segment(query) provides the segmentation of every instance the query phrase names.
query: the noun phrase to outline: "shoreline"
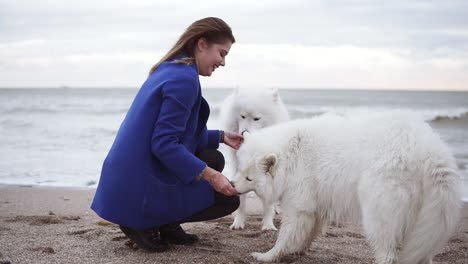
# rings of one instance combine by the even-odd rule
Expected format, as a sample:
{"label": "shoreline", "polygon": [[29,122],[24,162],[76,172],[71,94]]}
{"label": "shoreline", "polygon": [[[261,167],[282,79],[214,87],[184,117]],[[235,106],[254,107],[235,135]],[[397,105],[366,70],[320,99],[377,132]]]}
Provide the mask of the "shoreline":
{"label": "shoreline", "polygon": [[[274,245],[277,235],[276,231],[261,231],[261,203],[253,196],[248,196],[248,218],[245,229],[235,231],[228,229],[233,220],[231,216],[205,222],[182,224],[187,232],[197,234],[201,240],[193,246],[177,246],[171,245],[169,251],[162,253],[146,253],[134,247],[128,239],[122,234],[117,226],[101,219],[89,208],[96,188],[88,187],[62,187],[5,185],[0,183],[0,261],[9,261],[13,263],[245,263],[255,263],[249,254],[254,251],[265,252]],[[283,263],[373,263],[372,253],[359,226],[347,225],[342,227],[330,226],[324,235],[313,242],[305,256],[287,256],[282,259]],[[463,218],[457,231],[441,253],[434,258],[434,263],[468,263],[468,203],[464,202]],[[280,217],[276,216],[275,223],[279,229]]]}
{"label": "shoreline", "polygon": [[[46,189],[53,190],[51,189],[60,190],[82,191],[85,192],[93,192],[93,195],[96,190],[97,186],[58,186],[44,185],[22,184],[8,184],[0,183],[0,190],[2,190],[2,188],[31,188]],[[262,213],[261,208],[251,208],[250,210],[250,214],[259,215]],[[466,192],[466,196],[462,197],[462,200],[464,204],[464,206],[468,206],[468,192]],[[466,184],[463,180],[463,188],[462,186],[463,191],[468,189],[468,180],[466,180]],[[255,195],[253,194],[249,194],[249,197],[255,197]],[[257,204],[256,203],[255,207],[260,206],[262,205]]]}

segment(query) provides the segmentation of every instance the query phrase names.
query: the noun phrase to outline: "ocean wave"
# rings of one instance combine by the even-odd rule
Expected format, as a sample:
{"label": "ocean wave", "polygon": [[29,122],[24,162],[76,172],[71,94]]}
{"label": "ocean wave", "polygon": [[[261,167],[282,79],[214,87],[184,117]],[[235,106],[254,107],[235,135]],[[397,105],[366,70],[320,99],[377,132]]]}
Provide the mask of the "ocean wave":
{"label": "ocean wave", "polygon": [[120,108],[120,109],[102,110],[98,110],[80,111],[85,114],[100,115],[109,115],[124,114],[128,112],[128,108]]}
{"label": "ocean wave", "polygon": [[0,110],[0,113],[7,114],[26,113],[55,113],[59,110],[50,108],[42,107],[37,107],[33,106],[25,107],[20,106],[18,107],[14,107]]}
{"label": "ocean wave", "polygon": [[14,119],[5,119],[0,122],[0,125],[4,128],[22,128],[20,129],[30,128],[34,126],[33,122],[26,121],[22,120]]}
{"label": "ocean wave", "polygon": [[454,120],[461,119],[468,116],[468,108],[459,108],[437,109],[420,109],[398,108],[372,107],[314,107],[292,106],[287,106],[288,109],[293,117],[310,117],[327,113],[332,113],[344,116],[348,116],[361,115],[367,113],[385,112],[392,111],[407,111],[413,113],[419,114],[427,121]]}
{"label": "ocean wave", "polygon": [[462,109],[441,110],[428,110],[423,113],[426,118],[427,121],[431,121],[450,120],[460,119],[466,117],[464,116],[468,116],[468,109],[466,109],[460,108]]}
{"label": "ocean wave", "polygon": [[49,106],[45,107],[39,106],[33,106],[23,107],[20,106],[16,107],[8,108],[4,109],[0,109],[0,113],[5,114],[13,115],[14,114],[33,113],[46,114],[55,114],[60,113],[75,114],[106,115],[113,115],[126,113],[128,111],[128,107],[119,107],[112,109],[107,108],[97,109],[82,108],[70,107],[71,108],[63,107],[59,107]]}
{"label": "ocean wave", "polygon": [[92,128],[88,133],[88,135],[96,136],[115,136],[117,132],[117,129],[115,128]]}

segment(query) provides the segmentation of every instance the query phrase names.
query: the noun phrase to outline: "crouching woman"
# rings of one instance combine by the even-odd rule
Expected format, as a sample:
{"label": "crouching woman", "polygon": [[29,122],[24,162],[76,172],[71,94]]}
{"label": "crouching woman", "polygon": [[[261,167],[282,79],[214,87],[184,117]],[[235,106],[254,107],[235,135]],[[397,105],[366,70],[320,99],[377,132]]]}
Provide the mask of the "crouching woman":
{"label": "crouching woman", "polygon": [[225,58],[235,40],[229,26],[219,18],[210,17],[196,21],[186,29],[172,49],[151,69],[149,76],[138,92],[121,125],[111,148],[104,162],[99,183],[91,207],[100,217],[119,225],[124,234],[145,251],[160,252],[168,249],[168,244],[193,244],[198,240],[198,236],[186,233],[179,224],[214,219],[225,216],[236,210],[239,205],[237,193],[225,176],[221,174],[224,166],[224,158],[217,148],[221,142],[238,149],[244,139],[239,133],[217,130],[208,130],[206,126],[210,111],[207,101],[203,98],[198,75],[210,76],[217,67],[225,65]]}

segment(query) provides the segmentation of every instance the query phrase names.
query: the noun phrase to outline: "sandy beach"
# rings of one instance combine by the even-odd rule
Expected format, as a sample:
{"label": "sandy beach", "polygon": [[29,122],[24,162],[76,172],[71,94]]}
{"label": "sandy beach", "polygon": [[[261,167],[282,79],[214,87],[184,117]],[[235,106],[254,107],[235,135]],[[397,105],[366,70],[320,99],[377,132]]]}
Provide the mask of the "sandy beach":
{"label": "sandy beach", "polygon": [[[233,231],[228,228],[233,218],[227,217],[213,221],[185,224],[183,225],[187,232],[197,234],[201,240],[193,246],[171,246],[169,252],[159,253],[147,253],[139,249],[124,236],[116,225],[103,221],[89,208],[95,189],[62,188],[0,185],[0,263],[149,263],[256,263],[248,254],[254,251],[265,252],[275,244],[277,231],[261,231],[260,202],[254,197],[249,197],[248,212],[249,216],[245,230]],[[287,256],[282,259],[282,263],[373,263],[372,253],[364,238],[361,228],[353,225],[347,225],[343,227],[329,227],[325,235],[313,242],[305,256]],[[434,258],[434,263],[468,263],[468,206],[465,202],[463,219],[458,229],[442,252]],[[276,217],[276,225],[280,226],[280,216]]]}

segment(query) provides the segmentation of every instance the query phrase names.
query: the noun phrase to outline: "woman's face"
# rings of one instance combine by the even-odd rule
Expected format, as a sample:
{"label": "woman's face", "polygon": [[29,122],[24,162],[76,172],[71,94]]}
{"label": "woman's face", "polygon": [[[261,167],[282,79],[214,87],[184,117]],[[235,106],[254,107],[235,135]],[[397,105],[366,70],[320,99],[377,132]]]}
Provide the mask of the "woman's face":
{"label": "woman's face", "polygon": [[202,38],[198,42],[197,49],[195,53],[195,59],[197,64],[198,70],[199,75],[205,76],[209,76],[220,66],[225,66],[225,58],[229,52],[232,45],[232,41],[227,41],[222,44],[214,43],[209,44],[206,40]]}

